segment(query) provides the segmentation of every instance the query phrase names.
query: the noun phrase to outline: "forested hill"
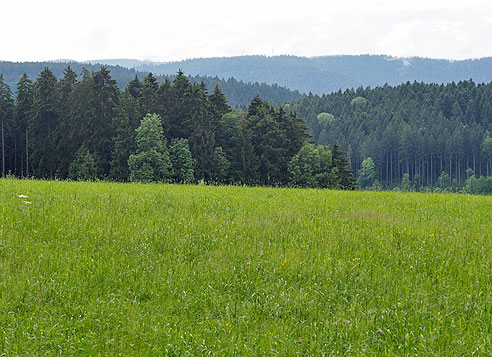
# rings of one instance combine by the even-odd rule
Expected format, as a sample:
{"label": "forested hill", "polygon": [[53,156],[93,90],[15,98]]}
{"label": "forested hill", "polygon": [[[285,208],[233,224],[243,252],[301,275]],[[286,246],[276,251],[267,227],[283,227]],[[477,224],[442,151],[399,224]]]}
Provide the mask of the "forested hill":
{"label": "forested hill", "polygon": [[[196,75],[187,77],[192,83],[200,83],[203,81],[210,93],[218,85],[228,99],[229,105],[236,106],[246,107],[257,94],[266,100],[274,104],[286,103],[300,98],[303,95],[297,91],[290,90],[282,87],[276,84],[268,85],[260,81],[248,83],[228,77],[228,79],[222,79],[216,76],[200,76]],[[90,72],[94,72],[99,71],[101,64],[70,62],[12,62],[0,61],[0,74],[2,74],[5,82],[11,89],[14,94],[17,92],[17,83],[25,71],[30,78],[34,80],[45,67],[48,67],[58,79],[62,78],[64,71],[68,65],[80,76],[84,68]],[[128,68],[115,64],[105,64],[120,89],[122,89],[137,75],[141,80],[150,72],[145,69],[136,70],[132,68]],[[162,75],[157,77],[158,82],[163,83],[166,79],[173,80],[178,70],[171,72],[167,75]],[[122,64],[128,64],[126,61]]]}
{"label": "forested hill", "polygon": [[299,116],[306,118],[314,141],[320,144],[325,144],[337,139],[343,149],[348,151],[354,173],[358,172],[364,159],[371,157],[374,161],[380,183],[391,185],[400,183],[404,174],[408,174],[415,186],[444,184],[443,180],[454,181],[456,186],[462,183],[472,173],[466,169],[472,169],[475,175],[492,175],[492,84],[476,84],[472,81],[462,81],[445,85],[417,83],[408,83],[394,87],[389,86],[341,91],[320,97],[312,95],[294,104]]}
{"label": "forested hill", "polygon": [[381,55],[367,55],[353,56],[343,55],[316,57],[276,56],[272,57],[260,56],[244,56],[224,58],[211,58],[191,59],[179,62],[157,63],[129,60],[108,60],[107,64],[120,64],[143,71],[151,71],[155,74],[175,74],[179,68],[189,74],[194,75],[217,76],[221,78],[227,78],[231,77],[248,82],[264,82],[268,84],[275,83],[300,92],[318,94],[327,94],[342,89],[364,87],[374,87],[386,84],[395,85],[413,81],[429,83],[447,83],[472,79],[476,82],[492,82],[492,58],[456,61],[422,58],[399,58]]}

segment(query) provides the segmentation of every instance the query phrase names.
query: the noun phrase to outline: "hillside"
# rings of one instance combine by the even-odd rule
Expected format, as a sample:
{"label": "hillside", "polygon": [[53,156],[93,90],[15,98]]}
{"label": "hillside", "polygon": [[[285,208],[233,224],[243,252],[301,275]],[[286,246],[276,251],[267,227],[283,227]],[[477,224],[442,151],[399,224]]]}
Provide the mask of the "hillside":
{"label": "hillside", "polygon": [[463,81],[445,85],[418,83],[406,83],[395,87],[389,86],[344,91],[322,96],[310,96],[292,105],[300,116],[306,119],[314,142],[325,145],[337,139],[350,156],[353,171],[358,172],[364,159],[371,157],[374,161],[378,181],[390,186],[401,181],[404,174],[408,174],[415,187],[438,185],[443,186],[460,186],[472,173],[478,176],[492,176],[492,83],[478,84],[472,81]]}
{"label": "hillside", "polygon": [[[140,62],[132,60],[111,60],[106,63],[126,65],[140,71],[150,71],[159,75],[176,73],[180,68],[186,73],[194,75],[217,76],[221,78],[227,78],[231,77],[248,82],[264,82],[268,84],[276,83],[291,89],[306,93],[322,94],[336,91],[340,89],[381,86],[385,84],[396,85],[407,82],[444,83],[472,79],[476,82],[492,82],[492,58],[487,58],[455,61],[414,57],[415,58],[399,58],[381,55],[365,55],[355,56],[341,55],[314,57],[310,58],[293,56],[242,56],[236,57],[191,59],[177,62],[161,63]],[[97,60],[102,64],[106,61]]]}
{"label": "hillside", "polygon": [[[199,83],[204,82],[209,92],[212,92],[217,84],[227,97],[230,105],[235,106],[244,106],[248,105],[256,94],[274,104],[280,104],[293,101],[302,97],[303,95],[297,91],[290,90],[275,84],[267,85],[262,80],[254,82],[237,80],[228,76],[223,79],[219,76],[214,75],[210,76],[202,76],[195,75],[187,77],[194,83]],[[63,73],[68,64],[80,76],[84,68],[91,72],[99,71],[101,64],[82,63],[70,61],[68,62],[14,62],[0,61],[0,74],[2,74],[5,81],[15,95],[17,88],[17,83],[25,71],[33,81],[45,67],[49,67],[54,74],[59,79],[63,77]],[[122,66],[133,63],[132,61],[116,60],[114,61],[104,61],[104,65],[111,71],[112,78],[116,80],[118,86],[121,90],[137,75],[141,80],[147,75],[150,70],[142,68],[137,70],[132,68],[127,68]],[[161,84],[166,79],[173,80],[179,68],[175,72],[170,72],[165,75],[160,75],[157,79]],[[115,61],[121,62],[122,65],[118,65]]]}

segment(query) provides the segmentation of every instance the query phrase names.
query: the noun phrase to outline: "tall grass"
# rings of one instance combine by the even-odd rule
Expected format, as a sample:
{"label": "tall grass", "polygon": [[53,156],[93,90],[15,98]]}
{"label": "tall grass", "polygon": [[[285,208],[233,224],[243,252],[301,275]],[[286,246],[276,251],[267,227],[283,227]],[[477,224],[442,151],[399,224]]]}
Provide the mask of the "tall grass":
{"label": "tall grass", "polygon": [[453,355],[490,353],[492,329],[492,199],[488,197],[407,193],[346,192],[338,191],[263,188],[49,182],[0,179],[0,355],[74,354],[121,354],[125,355],[170,354],[308,354],[391,355],[420,354]]}

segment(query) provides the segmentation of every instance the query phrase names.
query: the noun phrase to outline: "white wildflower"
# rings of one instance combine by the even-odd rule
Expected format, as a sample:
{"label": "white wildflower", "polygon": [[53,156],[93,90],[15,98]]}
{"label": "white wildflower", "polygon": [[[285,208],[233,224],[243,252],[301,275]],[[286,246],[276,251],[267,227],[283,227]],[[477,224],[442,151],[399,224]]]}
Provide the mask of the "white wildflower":
{"label": "white wildflower", "polygon": [[28,196],[21,194],[17,196],[20,198],[28,198]]}

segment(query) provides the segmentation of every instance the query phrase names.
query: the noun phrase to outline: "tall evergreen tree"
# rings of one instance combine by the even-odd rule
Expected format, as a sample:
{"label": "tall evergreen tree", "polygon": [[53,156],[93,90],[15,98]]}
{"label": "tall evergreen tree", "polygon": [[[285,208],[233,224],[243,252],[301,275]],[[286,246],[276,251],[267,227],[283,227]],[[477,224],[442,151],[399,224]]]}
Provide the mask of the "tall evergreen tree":
{"label": "tall evergreen tree", "polygon": [[338,181],[339,188],[346,190],[354,190],[356,187],[356,182],[351,171],[348,168],[348,160],[345,156],[340,147],[337,141],[335,141],[331,148],[332,156],[332,164],[336,172],[336,174],[339,178],[339,183]]}
{"label": "tall evergreen tree", "polygon": [[118,104],[119,90],[115,81],[111,77],[109,70],[102,65],[100,71],[92,73],[84,72],[81,80],[75,85],[71,95],[72,109],[72,118],[73,122],[72,131],[74,144],[78,149],[84,147],[96,157],[99,178],[108,177],[112,152],[113,136],[113,119],[116,114],[116,107]]}
{"label": "tall evergreen tree", "polygon": [[[9,86],[4,81],[2,74],[0,74],[0,129],[2,158],[1,156],[2,164],[2,177],[4,177],[7,172],[13,169],[12,165],[7,165],[7,160],[11,163],[13,155],[12,151],[12,147],[7,148],[14,145],[9,145],[13,135],[14,127],[13,114],[14,116],[14,101]],[[5,153],[8,149],[9,153]]]}
{"label": "tall evergreen tree", "polygon": [[190,105],[193,89],[192,85],[182,71],[179,71],[172,84],[172,110],[168,112],[167,119],[167,123],[169,135],[170,138],[190,138],[192,127],[190,127],[191,120]]}
{"label": "tall evergreen tree", "polygon": [[215,138],[213,124],[213,117],[207,95],[202,87],[194,85],[192,96],[190,99],[190,116],[186,124],[191,130],[189,138],[190,149],[194,158],[196,163],[195,170],[195,175],[197,179],[203,179],[207,181],[211,180],[217,175],[213,172],[217,170],[214,151],[215,147]]}
{"label": "tall evergreen tree", "polygon": [[15,108],[15,125],[18,131],[19,151],[20,152],[19,159],[19,170],[18,174],[21,176],[29,176],[29,164],[28,166],[29,150],[28,123],[33,109],[33,93],[32,82],[29,78],[26,73],[24,73],[17,84],[17,94]]}
{"label": "tall evergreen tree", "polygon": [[71,162],[78,148],[74,146],[74,142],[69,134],[72,132],[71,109],[70,96],[77,79],[77,75],[69,65],[64,71],[64,75],[57,85],[57,112],[59,119],[59,123],[55,131],[54,136],[56,140],[57,156],[57,177],[62,178],[66,178],[68,175],[68,170]]}
{"label": "tall evergreen tree", "polygon": [[159,85],[157,80],[155,76],[150,72],[144,79],[140,86],[139,95],[139,100],[142,110],[142,115],[146,115],[148,113],[156,113],[158,110],[158,95]]}
{"label": "tall evergreen tree", "polygon": [[56,89],[57,79],[47,66],[40,74],[36,80],[33,87],[33,108],[32,115],[29,119],[28,137],[30,138],[30,147],[29,164],[32,168],[32,172],[34,176],[42,178],[54,178],[56,171],[56,159],[57,155],[56,150],[55,130],[59,124],[59,119],[57,111],[57,104]]}
{"label": "tall evergreen tree", "polygon": [[115,110],[116,114],[113,120],[113,148],[111,161],[110,178],[118,181],[127,181],[129,177],[128,159],[136,150],[135,142],[136,130],[140,123],[140,113],[138,101],[127,89],[120,96],[119,103]]}
{"label": "tall evergreen tree", "polygon": [[138,78],[137,74],[136,76],[135,74],[135,78],[129,82],[125,88],[125,91],[130,94],[133,98],[137,99],[140,97],[141,87],[142,89],[142,84]]}

